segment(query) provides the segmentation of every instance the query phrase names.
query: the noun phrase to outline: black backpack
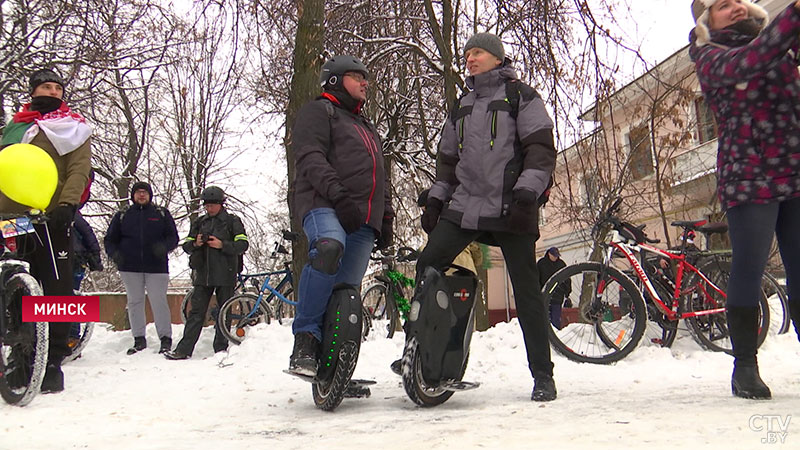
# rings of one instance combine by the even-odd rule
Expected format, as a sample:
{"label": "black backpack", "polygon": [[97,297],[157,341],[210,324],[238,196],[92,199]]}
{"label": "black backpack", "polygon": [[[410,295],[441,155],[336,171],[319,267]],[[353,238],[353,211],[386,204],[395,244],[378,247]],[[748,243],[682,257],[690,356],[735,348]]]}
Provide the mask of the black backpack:
{"label": "black backpack", "polygon": [[[489,104],[489,110],[499,110],[508,111],[511,117],[516,120],[518,115],[520,99],[524,93],[526,96],[539,97],[538,93],[535,89],[520,81],[510,79],[505,82],[506,99],[502,100],[495,100]],[[460,103],[462,98],[469,93],[465,93],[457,99],[451,111],[450,119],[455,127],[458,119],[470,114],[472,110],[472,106],[461,108]],[[554,178],[552,174],[546,188],[537,199],[539,207],[543,206],[548,202],[552,187],[554,183]],[[463,133],[460,138],[463,139]],[[459,147],[461,146],[461,142],[459,142]]]}

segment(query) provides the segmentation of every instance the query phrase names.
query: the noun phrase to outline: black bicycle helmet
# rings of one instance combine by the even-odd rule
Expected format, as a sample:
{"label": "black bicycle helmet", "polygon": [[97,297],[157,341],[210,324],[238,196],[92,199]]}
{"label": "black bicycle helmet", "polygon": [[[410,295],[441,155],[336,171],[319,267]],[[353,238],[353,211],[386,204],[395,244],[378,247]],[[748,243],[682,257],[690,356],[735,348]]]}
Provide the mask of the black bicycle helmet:
{"label": "black bicycle helmet", "polygon": [[220,188],[216,186],[211,186],[204,189],[201,194],[201,200],[205,203],[213,203],[220,204],[224,203],[226,197],[224,191]]}
{"label": "black bicycle helmet", "polygon": [[340,85],[343,75],[347,72],[359,72],[363,74],[366,79],[369,75],[367,67],[356,57],[349,55],[340,55],[332,58],[323,64],[320,75],[320,85],[325,89],[329,89]]}

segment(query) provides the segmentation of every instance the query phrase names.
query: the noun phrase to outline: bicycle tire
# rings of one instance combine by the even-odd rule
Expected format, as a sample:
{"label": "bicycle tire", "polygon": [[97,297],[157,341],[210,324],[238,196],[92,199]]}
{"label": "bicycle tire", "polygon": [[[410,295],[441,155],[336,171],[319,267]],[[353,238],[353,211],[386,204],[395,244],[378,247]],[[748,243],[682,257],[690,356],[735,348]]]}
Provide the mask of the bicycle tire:
{"label": "bicycle tire", "polygon": [[87,322],[83,323],[80,323],[80,335],[79,340],[76,346],[72,348],[71,354],[65,357],[62,363],[67,363],[72,361],[78,358],[86,347],[93,333],[94,326],[94,322]]}
{"label": "bicycle tire", "polygon": [[194,293],[194,289],[192,286],[187,292],[183,298],[181,303],[180,310],[181,320],[183,324],[186,324],[189,313],[191,309],[191,299]]}
{"label": "bicycle tire", "polygon": [[6,331],[0,338],[0,374],[0,395],[7,403],[19,406],[24,406],[30,403],[40,390],[46,367],[49,343],[49,324],[45,322],[22,322],[22,296],[43,296],[42,291],[37,281],[28,273],[16,273],[6,281],[3,302],[6,310],[2,311],[7,325]]}
{"label": "bicycle tire", "polygon": [[[670,320],[652,300],[647,296],[645,300],[648,316],[648,322],[642,343],[650,343],[665,348],[671,347],[677,336],[678,320]],[[671,306],[673,296],[672,289],[666,286],[660,281],[656,279],[651,279],[652,283],[661,299]]]}
{"label": "bicycle tire", "polygon": [[[279,324],[283,325],[286,319],[294,319],[296,312],[296,307],[279,299],[280,298],[276,298],[272,300],[279,302],[277,306],[275,315],[277,320]],[[289,300],[294,301],[293,297],[294,290],[290,287],[281,294]]]}
{"label": "bicycle tire", "polygon": [[241,294],[230,298],[224,303],[219,312],[219,319],[215,325],[226,338],[230,342],[236,345],[241,344],[246,337],[248,327],[261,323],[269,324],[271,319],[269,310],[262,302],[258,304],[258,312],[250,318],[244,319],[255,308],[257,301],[257,296],[250,294]]}
{"label": "bicycle tire", "polygon": [[[706,350],[732,354],[732,347],[728,330],[726,313],[708,314],[686,318],[691,334],[700,347]],[[700,312],[705,310],[722,308],[726,305],[726,299],[711,289],[707,289],[708,297],[692,289],[693,292],[684,299],[684,311],[691,312]],[[721,289],[727,289],[727,285],[730,274],[730,261],[712,260],[697,269]],[[759,299],[760,323],[757,344],[761,346],[769,332],[769,307],[764,293]],[[690,287],[704,283],[698,275],[694,275],[688,282]]]}
{"label": "bicycle tire", "polygon": [[[394,334],[396,326],[396,306],[393,310],[394,301],[389,299],[388,292],[388,287],[382,283],[370,285],[361,299],[369,315],[372,328],[379,332],[378,335],[382,335],[388,338],[392,338]],[[382,332],[380,327],[385,327]]]}
{"label": "bicycle tire", "polygon": [[[630,279],[616,268],[606,266],[597,262],[585,262],[565,267],[552,276],[544,286],[545,304],[549,304],[550,298],[557,286],[568,281],[572,287],[569,298],[573,305],[579,305],[575,319],[566,323],[562,320],[562,327],[558,329],[550,323],[548,334],[551,345],[560,354],[573,361],[584,363],[609,364],[621,360],[634,350],[642,339],[646,327],[647,317],[646,307],[641,294]],[[580,318],[581,292],[582,285],[596,291],[597,282],[592,283],[592,279],[597,280],[602,270],[607,274],[603,282],[602,299],[599,303],[591,299],[591,315],[589,322]]]}
{"label": "bicycle tire", "polygon": [[762,278],[762,289],[765,293],[769,307],[770,329],[770,334],[783,334],[789,331],[791,324],[791,319],[788,296],[783,288],[771,274],[765,272]]}

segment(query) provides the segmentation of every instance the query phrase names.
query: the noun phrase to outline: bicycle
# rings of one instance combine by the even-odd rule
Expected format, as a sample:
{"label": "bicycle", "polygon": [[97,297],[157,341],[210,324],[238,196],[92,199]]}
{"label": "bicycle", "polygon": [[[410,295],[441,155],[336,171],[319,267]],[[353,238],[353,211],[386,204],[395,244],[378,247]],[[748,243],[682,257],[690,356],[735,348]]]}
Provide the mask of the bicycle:
{"label": "bicycle", "polygon": [[28,264],[17,256],[16,238],[33,232],[33,222],[44,221],[43,216],[29,216],[10,216],[0,218],[0,226],[2,233],[0,240],[0,315],[0,395],[7,403],[22,406],[29,404],[40,390],[47,362],[49,339],[49,324],[45,322],[22,322],[22,297],[27,296],[42,296],[43,292],[37,280],[28,273]]}
{"label": "bicycle", "polygon": [[[550,341],[556,351],[573,361],[606,364],[619,361],[635,349],[644,335],[648,319],[659,325],[661,345],[668,346],[675,340],[678,320],[683,319],[688,323],[691,334],[701,347],[708,350],[731,352],[725,312],[725,293],[720,286],[726,286],[729,270],[720,264],[706,265],[699,269],[687,261],[687,256],[679,251],[665,251],[650,245],[659,241],[648,238],[641,228],[620,220],[616,214],[622,199],[618,198],[599,218],[592,231],[592,235],[602,248],[603,261],[574,264],[561,269],[548,280],[543,290],[547,299],[560,294],[555,287],[570,282],[572,296],[569,300],[579,308],[565,308],[573,313],[562,319],[563,326],[560,330],[551,325],[549,332]],[[653,271],[643,253],[651,253],[660,258],[667,258],[678,266],[672,286],[663,277],[651,278]],[[616,254],[631,267],[642,289],[637,288],[633,280],[611,264]],[[766,338],[769,322],[769,308],[762,297],[759,344]],[[604,232],[607,238],[599,241]]]}
{"label": "bicycle", "polygon": [[382,270],[380,274],[375,277],[376,282],[369,286],[361,298],[365,308],[365,327],[369,327],[367,332],[375,327],[378,323],[386,325],[386,338],[392,338],[399,323],[401,315],[404,319],[410,307],[409,302],[406,298],[404,288],[413,287],[414,281],[396,270],[396,263],[403,263],[415,261],[419,257],[419,252],[409,247],[400,247],[395,255],[370,256],[371,260],[381,262]]}
{"label": "bicycle", "polygon": [[[294,316],[294,309],[298,303],[290,298],[294,292],[291,261],[285,261],[281,270],[266,272],[250,275],[251,282],[257,289],[257,295],[252,293],[243,293],[235,295],[224,302],[219,311],[219,318],[216,325],[224,336],[232,343],[238,345],[245,339],[248,327],[261,323],[269,324],[273,318],[283,325],[283,320]],[[276,243],[272,255],[275,259],[279,253],[288,255],[288,251],[280,244]],[[292,240],[296,239],[296,234],[283,231],[284,239]],[[278,283],[273,287],[270,282],[273,276],[280,277]],[[263,282],[258,283],[259,277],[264,277]]]}

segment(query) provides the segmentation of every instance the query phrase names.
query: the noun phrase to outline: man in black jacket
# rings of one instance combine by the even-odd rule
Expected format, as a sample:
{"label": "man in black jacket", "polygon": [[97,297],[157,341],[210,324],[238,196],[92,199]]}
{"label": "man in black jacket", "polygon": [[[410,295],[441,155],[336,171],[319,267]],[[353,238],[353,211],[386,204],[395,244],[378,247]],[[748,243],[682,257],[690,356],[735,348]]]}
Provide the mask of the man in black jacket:
{"label": "man in black jacket", "polygon": [[377,238],[378,249],[388,247],[392,241],[393,213],[379,136],[375,127],[361,112],[366,96],[368,71],[365,65],[355,57],[345,55],[332,58],[322,66],[320,82],[324,90],[320,97],[304,105],[298,113],[291,144],[296,158],[297,175],[294,188],[294,214],[300,219],[309,242],[309,263],[303,268],[298,290],[298,304],[293,327],[295,342],[288,369],[293,373],[312,377],[316,375],[319,345],[324,314],[334,286],[341,283],[359,287],[369,262],[369,256]]}
{"label": "man in black jacket", "polygon": [[[571,307],[572,305],[568,297],[571,292],[571,285],[568,279],[565,282],[558,286],[554,291],[550,298],[549,310],[551,323],[557,328],[561,329],[561,320],[562,306]],[[537,263],[537,267],[539,274],[540,283],[543,287],[549,279],[558,271],[564,267],[566,267],[566,263],[560,258],[560,250],[556,247],[551,247]]]}
{"label": "man in black jacket", "polygon": [[169,280],[168,269],[168,253],[177,247],[178,237],[175,223],[168,210],[152,203],[152,188],[147,182],[135,182],[131,189],[131,199],[134,203],[125,211],[117,212],[112,219],[104,240],[106,252],[110,259],[116,263],[122,280],[126,287],[128,315],[135,344],[126,352],[131,355],[146,348],[145,292],[149,299],[156,327],[161,343],[159,352],[163,353],[171,348],[171,317],[166,295]]}
{"label": "man in black jacket", "polygon": [[[223,190],[216,186],[209,186],[202,191],[201,196],[207,214],[200,217],[191,224],[190,232],[182,246],[185,252],[189,254],[194,288],[194,294],[191,300],[191,310],[184,329],[183,337],[174,350],[166,353],[166,358],[172,360],[181,360],[190,358],[201,332],[212,294],[216,293],[217,303],[221,306],[223,302],[232,296],[235,285],[239,258],[248,248],[249,244],[244,227],[240,219],[226,210],[223,205],[226,198]],[[216,327],[213,348],[215,353],[226,350],[229,342]]]}

